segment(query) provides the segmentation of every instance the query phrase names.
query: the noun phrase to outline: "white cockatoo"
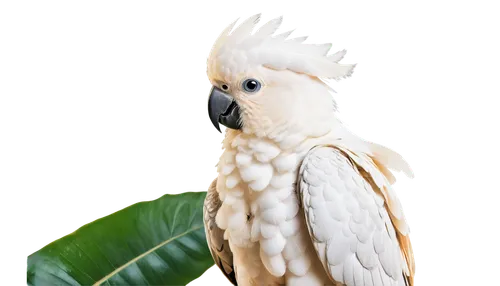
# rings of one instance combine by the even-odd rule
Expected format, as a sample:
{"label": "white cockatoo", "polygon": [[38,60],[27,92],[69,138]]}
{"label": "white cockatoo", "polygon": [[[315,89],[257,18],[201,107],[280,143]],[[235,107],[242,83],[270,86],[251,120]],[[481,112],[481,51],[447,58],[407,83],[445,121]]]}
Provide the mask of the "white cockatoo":
{"label": "white cockatoo", "polygon": [[331,44],[318,45],[304,44],[305,37],[289,39],[291,32],[274,35],[283,20],[279,17],[255,29],[261,15],[254,15],[233,30],[235,22],[225,29],[215,43],[208,59],[208,77],[213,85],[208,102],[209,116],[218,131],[220,123],[227,127],[223,144],[223,152],[217,165],[218,175],[209,188],[204,206],[204,220],[208,244],[215,262],[234,285],[278,285],[301,286],[332,285],[362,286],[369,285],[412,285],[415,268],[408,226],[400,203],[392,187],[395,178],[390,170],[403,172],[412,177],[411,169],[401,156],[388,148],[364,140],[349,132],[337,117],[331,89],[324,80],[345,78],[351,75],[354,65],[339,63],[346,51],[328,55]]}

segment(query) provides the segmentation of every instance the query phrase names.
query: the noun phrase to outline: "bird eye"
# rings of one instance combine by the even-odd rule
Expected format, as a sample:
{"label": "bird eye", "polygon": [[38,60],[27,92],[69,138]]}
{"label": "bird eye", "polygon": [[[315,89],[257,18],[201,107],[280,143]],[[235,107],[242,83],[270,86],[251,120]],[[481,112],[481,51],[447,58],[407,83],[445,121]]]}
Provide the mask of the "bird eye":
{"label": "bird eye", "polygon": [[253,93],[253,92],[257,92],[261,87],[261,86],[260,82],[254,79],[248,79],[243,82],[243,86],[242,86],[245,91]]}

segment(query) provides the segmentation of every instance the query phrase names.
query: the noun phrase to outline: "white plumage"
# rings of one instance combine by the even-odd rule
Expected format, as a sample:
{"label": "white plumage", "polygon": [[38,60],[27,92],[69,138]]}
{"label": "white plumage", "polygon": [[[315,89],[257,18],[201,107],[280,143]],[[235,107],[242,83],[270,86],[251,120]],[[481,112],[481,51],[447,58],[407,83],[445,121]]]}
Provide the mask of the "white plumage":
{"label": "white plumage", "polygon": [[[228,85],[228,91],[239,105],[243,126],[241,130],[227,129],[218,166],[219,177],[211,184],[205,203],[205,219],[208,242],[216,263],[232,282],[239,285],[346,285],[350,286],[371,285],[413,285],[414,265],[408,227],[399,201],[391,186],[396,179],[389,169],[401,171],[412,177],[412,171],[400,155],[385,147],[365,141],[349,132],[337,118],[335,103],[332,99],[331,88],[323,81],[330,78],[337,79],[351,75],[354,65],[339,64],[345,55],[345,49],[328,56],[331,44],[316,45],[304,44],[305,38],[288,39],[291,31],[274,36],[282,21],[282,17],[272,20],[253,32],[261,15],[256,15],[246,20],[233,31],[234,23],[224,30],[214,45],[208,60],[208,76],[214,86]],[[256,94],[247,94],[241,87],[241,81],[252,77],[262,83],[262,89]]]}
{"label": "white plumage", "polygon": [[[363,173],[370,172],[358,166],[339,148],[329,147],[317,147],[312,150],[302,164],[301,173],[300,191],[307,222],[313,237],[313,243],[318,253],[326,253],[326,259],[320,259],[324,267],[329,270],[332,279],[347,285],[386,285],[376,279],[379,275],[391,285],[405,285],[404,273],[409,276],[408,270],[403,268],[406,263],[400,249],[397,237],[387,210],[384,205],[382,196],[376,193],[368,181],[363,177]],[[369,277],[368,281],[364,280]]]}

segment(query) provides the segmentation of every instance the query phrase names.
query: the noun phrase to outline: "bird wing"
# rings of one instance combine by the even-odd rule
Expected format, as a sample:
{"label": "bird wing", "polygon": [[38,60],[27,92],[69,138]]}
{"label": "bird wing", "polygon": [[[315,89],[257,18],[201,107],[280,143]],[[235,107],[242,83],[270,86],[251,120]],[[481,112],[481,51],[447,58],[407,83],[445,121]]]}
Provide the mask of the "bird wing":
{"label": "bird wing", "polygon": [[307,226],[317,254],[331,280],[348,286],[413,285],[414,261],[408,234],[408,228],[399,202],[390,188],[390,182],[369,155],[350,152],[345,148],[334,146],[316,146],[306,155],[299,172],[299,192]]}
{"label": "bird wing", "polygon": [[237,285],[233,262],[233,256],[228,241],[224,239],[224,231],[217,226],[216,221],[216,215],[223,202],[220,201],[218,193],[216,189],[216,183],[217,179],[215,179],[209,187],[204,203],[204,210],[203,212],[206,237],[209,248],[215,263],[232,283],[233,285]]}

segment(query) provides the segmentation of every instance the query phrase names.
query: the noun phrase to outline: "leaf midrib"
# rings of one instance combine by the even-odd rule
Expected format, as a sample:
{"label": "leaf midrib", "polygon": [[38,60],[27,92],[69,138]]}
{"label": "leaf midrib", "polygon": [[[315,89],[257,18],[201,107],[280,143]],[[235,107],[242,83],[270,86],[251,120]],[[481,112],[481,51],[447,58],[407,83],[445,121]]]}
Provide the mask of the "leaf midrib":
{"label": "leaf midrib", "polygon": [[194,231],[201,229],[204,226],[202,225],[199,226],[194,228],[192,228],[182,233],[164,241],[156,246],[147,251],[124,264],[113,271],[109,274],[104,277],[92,285],[94,286],[98,286],[108,280],[122,270],[144,257],[174,240],[175,240]]}

